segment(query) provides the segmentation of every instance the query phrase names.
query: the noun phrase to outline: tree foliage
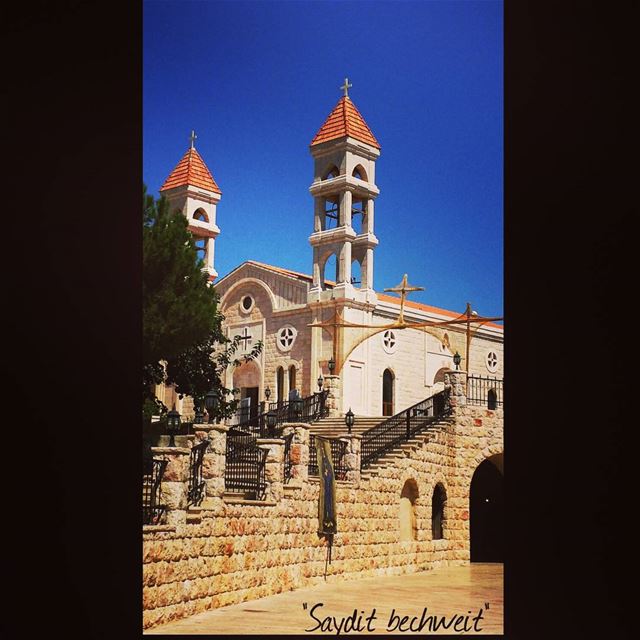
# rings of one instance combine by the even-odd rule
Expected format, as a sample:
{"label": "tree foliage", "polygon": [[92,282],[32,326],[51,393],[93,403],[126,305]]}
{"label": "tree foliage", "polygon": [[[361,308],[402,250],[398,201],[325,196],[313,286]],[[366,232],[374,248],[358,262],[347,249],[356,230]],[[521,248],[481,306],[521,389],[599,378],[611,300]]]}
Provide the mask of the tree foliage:
{"label": "tree foliage", "polygon": [[207,284],[207,273],[202,271],[202,261],[198,259],[186,218],[179,211],[171,212],[166,198],[154,199],[143,187],[143,398],[146,402],[146,413],[164,412],[167,408],[154,397],[153,386],[160,383],[173,384],[181,397],[187,395],[193,397],[196,403],[201,403],[206,393],[213,387],[219,398],[217,418],[229,417],[238,404],[232,397],[233,389],[224,388],[222,377],[226,368],[253,359],[261,352],[262,343],[258,342],[251,352],[241,358],[235,358],[240,336],[230,340],[222,331],[223,316],[218,311],[218,297],[214,289]]}

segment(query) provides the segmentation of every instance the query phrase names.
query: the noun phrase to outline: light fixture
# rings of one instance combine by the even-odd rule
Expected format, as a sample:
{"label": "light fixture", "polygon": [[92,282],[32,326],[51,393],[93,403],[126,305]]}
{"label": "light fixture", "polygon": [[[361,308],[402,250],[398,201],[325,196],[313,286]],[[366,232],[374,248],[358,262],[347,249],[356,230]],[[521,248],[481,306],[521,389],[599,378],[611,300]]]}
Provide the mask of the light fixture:
{"label": "light fixture", "polygon": [[453,357],[453,361],[456,367],[456,370],[459,370],[459,366],[461,362],[461,357],[457,350],[455,354]]}
{"label": "light fixture", "polygon": [[181,415],[177,412],[174,402],[172,410],[167,413],[167,429],[170,436],[170,440],[169,447],[175,447],[175,434],[179,431],[180,427],[180,423]]}
{"label": "light fixture", "polygon": [[331,375],[333,375],[333,373],[335,369],[336,363],[333,357],[328,361],[328,367]]}
{"label": "light fixture", "polygon": [[351,431],[354,424],[355,418],[355,416],[350,407],[348,411],[345,415],[345,423],[348,429],[348,433],[351,434]]}
{"label": "light fixture", "polygon": [[208,423],[213,423],[214,419],[214,415],[217,409],[219,402],[217,393],[215,388],[211,388],[209,392],[205,396],[205,407],[209,417]]}
{"label": "light fixture", "polygon": [[322,391],[323,381],[323,377],[324,376],[320,375],[317,380],[318,387],[320,392]]}
{"label": "light fixture", "polygon": [[271,394],[271,391],[269,386],[267,386],[264,390],[264,395],[266,399],[267,403],[268,402]]}

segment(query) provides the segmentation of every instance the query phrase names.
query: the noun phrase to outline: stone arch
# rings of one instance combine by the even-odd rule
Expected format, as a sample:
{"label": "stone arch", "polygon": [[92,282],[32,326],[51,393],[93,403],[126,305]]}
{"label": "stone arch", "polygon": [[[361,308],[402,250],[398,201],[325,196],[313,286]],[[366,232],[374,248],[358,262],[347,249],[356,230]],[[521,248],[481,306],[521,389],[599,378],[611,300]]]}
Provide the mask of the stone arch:
{"label": "stone arch", "polygon": [[351,283],[355,288],[360,289],[362,285],[362,259],[352,257],[351,272]]}
{"label": "stone arch", "polygon": [[248,387],[259,387],[261,378],[261,368],[258,362],[254,359],[244,363],[233,370],[233,388]]}
{"label": "stone arch", "polygon": [[222,295],[220,302],[220,308],[223,312],[226,307],[234,292],[239,288],[249,284],[258,286],[266,292],[271,305],[271,310],[266,310],[265,316],[277,308],[277,302],[274,294],[270,288],[263,282],[255,278],[248,277],[242,279],[230,286],[228,290]]}
{"label": "stone arch", "polygon": [[417,539],[417,521],[415,511],[415,504],[419,496],[419,491],[417,483],[414,478],[410,478],[405,481],[400,495],[399,516],[399,525],[400,541],[412,541]]}
{"label": "stone arch", "polygon": [[434,376],[433,383],[432,381],[432,386],[437,384],[440,383],[444,386],[445,379],[444,376],[445,373],[450,370],[448,367],[443,367],[438,370]]}
{"label": "stone arch", "polygon": [[368,181],[367,173],[363,166],[359,164],[354,167],[352,174],[352,176],[362,180],[364,181]]}
{"label": "stone arch", "polygon": [[327,250],[321,257],[319,261],[320,280],[323,291],[325,287],[325,280],[327,279],[327,275],[325,272],[328,261],[332,258],[334,258],[335,273],[334,273],[332,278],[334,282],[338,282],[339,249],[333,248],[334,249]]}
{"label": "stone arch", "polygon": [[338,168],[335,164],[330,164],[325,170],[322,175],[322,181],[334,178],[340,175],[340,172]]}
{"label": "stone arch", "polygon": [[494,388],[490,388],[487,393],[487,408],[490,410],[495,410],[497,407],[497,393]]}
{"label": "stone arch", "polygon": [[203,208],[199,208],[194,211],[192,218],[194,219],[208,223],[209,223],[209,218],[206,212]]}
{"label": "stone arch", "polygon": [[503,529],[504,523],[503,454],[499,452],[486,457],[475,467],[469,485],[469,496],[470,558],[471,562],[502,562],[504,555],[503,551],[504,541]]}
{"label": "stone arch", "polygon": [[442,482],[437,482],[432,492],[431,511],[431,522],[432,540],[444,539],[445,526],[446,522],[446,509],[447,495],[445,487]]}
{"label": "stone arch", "polygon": [[382,416],[390,416],[394,415],[395,401],[395,382],[396,378],[395,373],[391,367],[387,367],[383,372],[382,377],[382,407],[383,409]]}

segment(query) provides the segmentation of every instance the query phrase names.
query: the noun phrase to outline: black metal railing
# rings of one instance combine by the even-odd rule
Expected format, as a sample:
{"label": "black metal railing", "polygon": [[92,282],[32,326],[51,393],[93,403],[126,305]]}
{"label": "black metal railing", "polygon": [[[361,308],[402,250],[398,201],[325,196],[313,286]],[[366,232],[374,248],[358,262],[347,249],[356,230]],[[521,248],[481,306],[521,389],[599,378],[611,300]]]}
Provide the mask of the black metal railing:
{"label": "black metal railing", "polygon": [[294,437],[294,433],[291,433],[283,437],[284,441],[284,475],[283,480],[284,484],[288,483],[292,476],[292,468],[293,466],[291,458],[291,449]]}
{"label": "black metal railing", "polygon": [[192,447],[190,455],[189,483],[188,488],[188,505],[200,506],[205,496],[205,488],[206,484],[202,476],[202,470],[204,455],[211,441],[205,439],[200,443]]}
{"label": "black metal railing", "polygon": [[269,403],[263,406],[263,410],[252,418],[246,413],[240,413],[238,424],[234,425],[236,428],[250,432],[261,437],[276,437],[275,430],[270,431],[267,425],[267,414],[273,411],[275,415],[275,429],[284,423],[291,422],[303,422],[307,423],[314,422],[328,415],[328,409],[326,401],[328,394],[328,389],[306,397],[284,402],[284,401]]}
{"label": "black metal railing", "polygon": [[448,416],[451,411],[449,400],[449,389],[445,389],[404,410],[362,433],[361,448],[361,469],[366,468],[386,453],[438,421]]}
{"label": "black metal railing", "polygon": [[487,408],[492,410],[503,406],[503,380],[498,378],[485,377],[474,375],[469,375],[467,379],[467,400],[468,404],[475,405],[487,406]]}
{"label": "black metal railing", "polygon": [[[334,472],[334,477],[338,480],[342,480],[346,479],[347,469],[345,461],[345,457],[347,452],[348,443],[347,441],[334,438],[327,438],[330,442],[331,456]],[[309,449],[309,457],[308,472],[309,476],[318,476],[319,472],[317,463],[316,440],[315,434],[310,434]]]}
{"label": "black metal railing", "polygon": [[265,470],[267,451],[262,449],[257,445],[255,436],[239,429],[231,428],[227,433],[226,441],[225,486],[226,491],[248,494],[249,499],[264,500],[266,487]]}
{"label": "black metal railing", "polygon": [[154,459],[146,455],[143,459],[143,524],[158,524],[163,514],[166,509],[165,505],[160,504],[161,490],[161,481],[168,462],[167,460]]}

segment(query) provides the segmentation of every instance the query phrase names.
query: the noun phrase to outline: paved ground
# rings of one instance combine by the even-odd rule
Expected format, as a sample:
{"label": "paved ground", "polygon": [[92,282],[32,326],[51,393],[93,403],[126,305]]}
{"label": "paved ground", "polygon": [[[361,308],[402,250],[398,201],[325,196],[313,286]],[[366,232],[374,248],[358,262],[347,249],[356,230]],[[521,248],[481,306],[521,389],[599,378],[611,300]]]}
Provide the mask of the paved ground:
{"label": "paved ground", "polygon": [[[503,564],[472,564],[468,566],[446,568],[410,575],[347,581],[342,583],[323,584],[210,611],[151,629],[147,634],[239,634],[243,635],[304,634],[306,630],[335,635],[338,625],[342,625],[340,635],[347,633],[399,633],[392,623],[387,629],[393,610],[400,616],[393,621],[405,633],[471,634],[480,633],[500,635],[503,631]],[[448,628],[430,628],[434,618],[439,621],[444,617],[445,623],[451,623]],[[375,607],[375,619],[369,618]],[[422,631],[417,630],[422,621]],[[477,618],[482,609],[482,618]]]}

